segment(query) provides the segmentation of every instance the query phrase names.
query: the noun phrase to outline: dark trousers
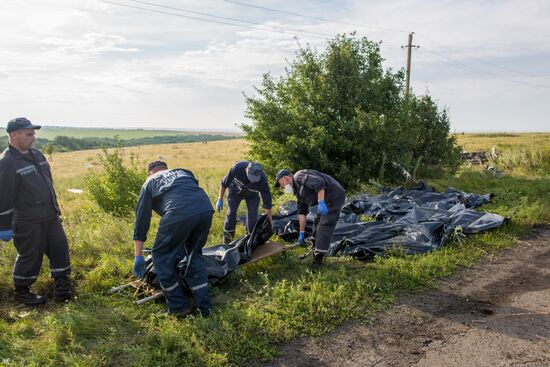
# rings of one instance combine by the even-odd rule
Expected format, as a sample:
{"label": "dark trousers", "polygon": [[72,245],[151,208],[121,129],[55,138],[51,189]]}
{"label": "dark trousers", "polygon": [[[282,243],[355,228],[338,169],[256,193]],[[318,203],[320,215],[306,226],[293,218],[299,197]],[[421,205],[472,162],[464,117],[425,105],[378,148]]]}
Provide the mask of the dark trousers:
{"label": "dark trousers", "polygon": [[331,239],[332,236],[339,218],[341,209],[345,201],[345,195],[342,196],[330,202],[326,202],[329,211],[327,215],[322,216],[317,214],[314,220],[313,231],[313,235],[315,238],[315,254],[326,254],[329,248]]}
{"label": "dark trousers", "polygon": [[227,212],[224,224],[224,243],[232,242],[235,232],[237,213],[238,208],[242,200],[246,201],[247,210],[246,223],[247,233],[251,233],[257,221],[260,198],[258,193],[246,190],[238,194],[229,189],[227,200]]}
{"label": "dark trousers", "polygon": [[18,254],[15,262],[13,274],[14,286],[31,286],[36,280],[40,272],[44,254],[48,257],[50,264],[50,270],[52,278],[59,278],[68,276],[71,270],[67,237],[66,236],[59,217],[55,217],[48,220],[36,223],[14,223],[14,245]]}
{"label": "dark trousers", "polygon": [[166,298],[169,311],[174,312],[188,308],[184,295],[179,273],[177,266],[180,260],[187,256],[190,260],[184,280],[187,286],[192,292],[197,305],[203,314],[208,314],[212,306],[208,288],[208,277],[205,264],[202,255],[202,249],[206,243],[212,221],[213,212],[209,211],[192,216],[176,223],[160,226],[152,250],[153,264]]}

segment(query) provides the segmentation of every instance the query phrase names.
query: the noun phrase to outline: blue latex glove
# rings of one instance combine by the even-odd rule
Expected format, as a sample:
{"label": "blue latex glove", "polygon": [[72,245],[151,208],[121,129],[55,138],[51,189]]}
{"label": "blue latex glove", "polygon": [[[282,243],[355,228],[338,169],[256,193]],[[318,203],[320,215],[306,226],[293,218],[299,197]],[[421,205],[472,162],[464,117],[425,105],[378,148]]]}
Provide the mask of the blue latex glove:
{"label": "blue latex glove", "polygon": [[219,213],[223,208],[223,201],[222,199],[218,199],[216,203],[216,207]]}
{"label": "blue latex glove", "polygon": [[328,208],[324,200],[320,200],[318,203],[318,211],[320,215],[327,215],[328,213]]}
{"label": "blue latex glove", "polygon": [[0,231],[0,239],[7,242],[11,240],[13,237],[13,230],[3,230],[5,231]]}
{"label": "blue latex glove", "polygon": [[299,233],[298,241],[300,246],[305,246],[305,232],[302,231],[300,232]]}
{"label": "blue latex glove", "polygon": [[133,274],[137,277],[142,279],[144,275],[146,270],[146,265],[145,260],[143,256],[135,256],[134,260],[133,269]]}

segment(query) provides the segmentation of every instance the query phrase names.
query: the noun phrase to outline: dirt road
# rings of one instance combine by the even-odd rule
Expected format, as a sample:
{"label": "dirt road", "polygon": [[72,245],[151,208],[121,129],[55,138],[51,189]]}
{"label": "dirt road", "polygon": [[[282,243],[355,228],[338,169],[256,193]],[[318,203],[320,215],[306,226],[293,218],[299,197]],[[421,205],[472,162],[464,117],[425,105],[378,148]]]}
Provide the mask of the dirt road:
{"label": "dirt road", "polygon": [[283,347],[281,357],[266,364],[266,366],[316,366],[538,366],[550,367],[550,227],[534,229],[531,236],[521,241],[517,246],[493,256],[489,256],[472,268],[461,271],[457,276],[442,282],[437,289],[423,294],[405,296],[389,311],[379,315],[368,325],[350,324],[318,339],[304,338]]}

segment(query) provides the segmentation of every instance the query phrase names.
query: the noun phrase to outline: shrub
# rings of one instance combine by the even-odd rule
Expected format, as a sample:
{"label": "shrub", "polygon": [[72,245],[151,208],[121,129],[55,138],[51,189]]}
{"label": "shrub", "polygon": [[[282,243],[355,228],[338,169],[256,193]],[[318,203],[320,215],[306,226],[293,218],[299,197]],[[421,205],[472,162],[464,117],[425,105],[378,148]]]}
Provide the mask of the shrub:
{"label": "shrub", "polygon": [[123,149],[120,147],[113,149],[110,153],[105,147],[99,155],[99,159],[103,168],[101,173],[94,172],[86,176],[85,181],[85,185],[89,196],[101,209],[113,215],[120,217],[125,217],[129,216],[133,213],[141,187],[146,178],[145,170],[138,168],[138,161],[136,155],[130,155],[129,160],[129,166],[125,166],[123,159]]}
{"label": "shrub", "polygon": [[292,170],[307,168],[317,169],[334,176],[347,188],[354,189],[371,178],[383,175],[389,181],[396,181],[403,177],[393,166],[393,161],[412,171],[416,168],[421,174],[431,175],[454,171],[458,165],[458,153],[453,138],[449,138],[449,119],[446,111],[442,110],[427,96],[418,97],[412,94],[405,98],[403,91],[404,74],[402,70],[395,72],[382,66],[383,59],[380,55],[380,44],[364,38],[358,39],[353,36],[340,35],[328,42],[326,50],[321,53],[308,47],[300,49],[283,76],[277,79],[266,73],[260,88],[256,88],[258,96],[246,98],[247,108],[246,115],[252,122],[241,126],[250,145],[249,158],[262,162],[270,175],[283,166]]}

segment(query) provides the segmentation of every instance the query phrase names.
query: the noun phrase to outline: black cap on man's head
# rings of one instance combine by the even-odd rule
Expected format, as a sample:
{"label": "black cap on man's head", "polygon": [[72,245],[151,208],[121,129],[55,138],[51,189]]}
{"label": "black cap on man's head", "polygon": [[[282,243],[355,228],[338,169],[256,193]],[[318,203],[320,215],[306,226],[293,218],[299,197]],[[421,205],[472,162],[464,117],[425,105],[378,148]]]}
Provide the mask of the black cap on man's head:
{"label": "black cap on man's head", "polygon": [[158,161],[154,161],[148,164],[147,171],[148,172],[152,171],[153,169],[158,168],[166,169],[168,168],[167,164],[163,161],[157,160]]}
{"label": "black cap on man's head", "polygon": [[41,128],[41,126],[32,124],[31,121],[26,118],[22,117],[18,117],[20,118],[15,118],[9,121],[6,129],[7,133],[9,133],[22,129],[34,129],[36,130]]}
{"label": "black cap on man's head", "polygon": [[277,172],[275,182],[275,187],[279,187],[279,182],[280,178],[287,176],[291,176],[291,174],[289,170],[287,169],[282,169]]}

